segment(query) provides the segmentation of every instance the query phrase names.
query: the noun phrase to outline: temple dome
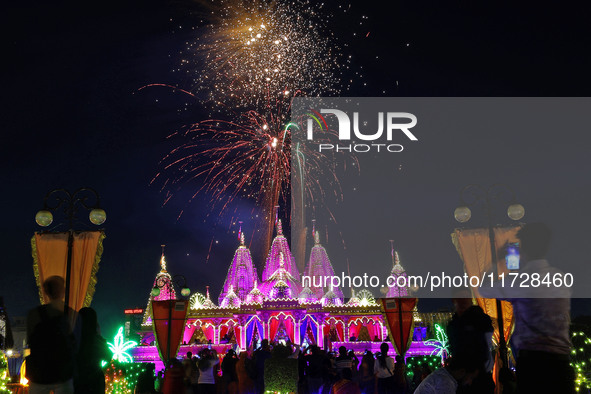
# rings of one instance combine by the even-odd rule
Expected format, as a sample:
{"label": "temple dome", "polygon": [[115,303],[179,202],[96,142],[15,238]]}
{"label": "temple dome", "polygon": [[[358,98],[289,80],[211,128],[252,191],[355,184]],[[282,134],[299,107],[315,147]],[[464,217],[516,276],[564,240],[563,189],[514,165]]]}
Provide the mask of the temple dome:
{"label": "temple dome", "polygon": [[262,293],[266,295],[268,299],[283,298],[295,298],[301,291],[301,286],[298,280],[296,280],[286,268],[284,262],[283,253],[279,252],[279,266],[275,272],[269,278],[269,279],[262,283],[261,288]]}
{"label": "temple dome", "polygon": [[344,295],[339,287],[317,286],[319,284],[323,285],[327,283],[322,280],[326,277],[332,278],[335,274],[330,260],[326,250],[320,243],[319,231],[313,231],[315,244],[312,248],[308,264],[305,271],[306,275],[311,279],[311,289],[314,293],[317,299],[321,299],[328,291],[332,291],[341,301],[344,299]]}
{"label": "temple dome", "polygon": [[229,292],[229,289],[232,288],[234,293],[241,302],[246,302],[248,294],[253,288],[258,277],[256,269],[253,263],[250,251],[245,244],[244,233],[240,229],[240,244],[235,252],[231,263],[223,286],[219,296],[218,300],[221,305]]}
{"label": "temple dome", "polygon": [[157,288],[159,292],[156,296],[150,294],[148,302],[142,322],[143,325],[152,325],[152,300],[161,300],[176,299],[176,295],[172,281],[172,277],[167,271],[167,265],[164,254],[163,252],[160,259],[160,271],[156,276],[154,282],[153,289]]}
{"label": "temple dome", "polygon": [[322,297],[321,301],[323,306],[339,306],[343,304],[342,299],[338,297],[332,289],[331,289]]}
{"label": "temple dome", "polygon": [[350,306],[355,307],[359,306],[361,301],[360,300],[355,294],[355,293],[354,289],[351,289],[352,295],[348,302],[347,301],[346,306]]}
{"label": "temple dome", "polygon": [[220,304],[221,309],[222,308],[240,308],[241,302],[240,298],[234,293],[233,288],[231,285],[230,288],[228,292],[223,300]]}
{"label": "temple dome", "polygon": [[202,305],[202,309],[210,309],[217,308],[217,306],[211,301],[210,296],[209,290],[209,286],[206,286],[206,299],[203,303]]}
{"label": "temple dome", "polygon": [[247,296],[246,301],[247,303],[251,303],[261,304],[262,306],[264,299],[264,295],[258,288],[257,282],[255,279],[255,283],[253,288]]}
{"label": "temple dome", "polygon": [[318,300],[314,293],[309,287],[305,287],[302,291],[298,296],[300,303],[313,303],[318,301]]}

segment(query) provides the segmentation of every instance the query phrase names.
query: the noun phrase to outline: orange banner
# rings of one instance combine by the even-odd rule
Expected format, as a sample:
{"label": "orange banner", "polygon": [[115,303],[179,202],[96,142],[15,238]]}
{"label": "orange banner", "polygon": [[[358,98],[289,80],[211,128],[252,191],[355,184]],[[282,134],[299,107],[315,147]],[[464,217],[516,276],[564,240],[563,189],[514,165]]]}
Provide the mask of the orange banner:
{"label": "orange banner", "polygon": [[[77,312],[80,308],[90,306],[95,291],[96,275],[103,250],[102,242],[106,234],[102,231],[87,231],[83,232],[75,232],[73,241],[70,285],[69,306]],[[59,233],[36,233],[31,240],[34,272],[37,284],[39,288],[40,303],[45,303],[49,301],[42,292],[42,284],[46,278],[56,275],[66,278],[68,231]]]}
{"label": "orange banner", "polygon": [[395,350],[398,355],[404,355],[408,349],[412,340],[412,332],[414,325],[413,311],[417,302],[417,298],[381,298],[384,319],[387,323],[390,338]]}
{"label": "orange banner", "polygon": [[[153,327],[161,360],[165,363],[172,358],[176,357],[180,344],[184,330],[188,303],[187,301],[177,300],[172,299],[170,300],[159,300],[161,301],[152,300],[152,317]],[[170,347],[168,344],[170,340]]]}
{"label": "orange banner", "polygon": [[[480,276],[485,272],[492,272],[492,254],[490,238],[488,229],[456,229],[452,235],[452,240],[457,251],[464,263],[464,270],[470,276]],[[496,299],[481,298],[477,288],[471,288],[479,306],[491,317],[495,331],[492,339],[498,344],[500,339],[498,325]],[[494,228],[494,235],[495,247],[497,251],[508,243],[518,243],[517,233],[521,227],[515,227],[500,227]],[[512,334],[514,323],[512,305],[506,301],[500,301],[503,314],[503,330],[507,345]],[[506,266],[505,258],[501,253],[497,253],[496,270],[498,274],[509,272]],[[496,382],[499,369],[499,360],[496,356],[493,374]]]}

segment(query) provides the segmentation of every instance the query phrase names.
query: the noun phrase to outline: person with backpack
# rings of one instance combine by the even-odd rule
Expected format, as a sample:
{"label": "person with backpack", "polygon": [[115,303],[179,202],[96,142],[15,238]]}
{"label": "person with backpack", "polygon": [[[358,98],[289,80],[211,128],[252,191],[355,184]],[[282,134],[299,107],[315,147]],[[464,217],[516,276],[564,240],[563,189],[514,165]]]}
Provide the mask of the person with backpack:
{"label": "person with backpack", "polygon": [[42,288],[49,299],[49,303],[40,306],[31,310],[27,318],[27,342],[31,353],[26,359],[26,377],[30,380],[29,394],[35,394],[70,394],[74,393],[73,379],[76,347],[76,343],[70,322],[74,312],[70,307],[68,316],[64,316],[64,303],[63,298],[65,294],[64,278],[58,276],[52,276],[44,281]]}
{"label": "person with backpack", "polygon": [[376,361],[374,364],[374,371],[376,378],[376,390],[378,394],[388,394],[394,392],[395,381],[394,372],[395,364],[394,359],[388,356],[389,346],[387,343],[382,343],[380,347],[380,354],[376,357]]}

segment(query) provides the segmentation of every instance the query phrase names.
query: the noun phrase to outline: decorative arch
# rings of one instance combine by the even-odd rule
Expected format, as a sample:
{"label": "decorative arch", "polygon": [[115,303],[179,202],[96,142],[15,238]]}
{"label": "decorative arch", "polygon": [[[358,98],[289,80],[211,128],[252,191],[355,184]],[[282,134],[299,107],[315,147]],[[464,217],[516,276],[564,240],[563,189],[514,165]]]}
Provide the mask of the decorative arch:
{"label": "decorative arch", "polygon": [[307,314],[301,319],[300,330],[300,341],[302,344],[307,343],[310,345],[318,343],[318,336],[317,332],[318,328],[318,322],[316,318],[311,315]]}
{"label": "decorative arch", "polygon": [[255,349],[259,341],[263,339],[265,336],[264,326],[262,321],[258,315],[253,315],[247,322],[245,325],[246,331],[246,343],[243,345],[247,348]]}
{"label": "decorative arch", "polygon": [[295,319],[293,315],[284,312],[280,312],[273,315],[269,318],[269,341],[273,342],[278,336],[287,336],[291,343],[294,343],[295,335]]}
{"label": "decorative arch", "polygon": [[341,318],[330,317],[325,320],[323,328],[323,337],[328,338],[330,342],[342,342],[347,340],[349,338],[345,338],[345,323]]}
{"label": "decorative arch", "polygon": [[240,342],[241,334],[240,327],[237,320],[231,318],[222,323],[219,326],[219,343],[232,343],[230,344],[237,343],[241,347],[243,346]]}

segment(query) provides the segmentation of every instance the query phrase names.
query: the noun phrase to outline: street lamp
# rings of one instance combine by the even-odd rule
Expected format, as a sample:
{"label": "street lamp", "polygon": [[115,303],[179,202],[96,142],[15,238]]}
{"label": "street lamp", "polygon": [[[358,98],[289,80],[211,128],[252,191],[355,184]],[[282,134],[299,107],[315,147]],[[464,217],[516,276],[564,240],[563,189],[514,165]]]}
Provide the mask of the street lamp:
{"label": "street lamp", "polygon": [[44,199],[44,208],[36,213],[35,220],[39,226],[46,227],[52,224],[53,220],[53,212],[61,211],[66,217],[68,224],[67,260],[65,286],[65,297],[64,314],[68,316],[68,308],[69,300],[72,258],[72,254],[74,235],[74,224],[77,219],[77,215],[80,209],[90,211],[89,216],[89,221],[98,226],[103,224],[106,220],[106,214],[104,210],[100,208],[100,198],[97,192],[91,188],[86,187],[78,189],[72,193],[65,189],[55,189],[47,193]]}
{"label": "street lamp", "polygon": [[[190,289],[186,285],[186,280],[184,276],[180,275],[175,275],[168,278],[166,277],[161,277],[156,281],[151,293],[154,298],[160,295],[161,289],[169,285],[172,287],[176,286],[182,289],[180,292],[183,297],[188,297],[190,294]],[[166,361],[167,367],[170,360],[171,335],[172,327],[172,315],[173,305],[177,300],[169,297],[167,329],[168,331],[167,342],[167,346],[166,357],[168,358]]]}
{"label": "street lamp", "polygon": [[[497,259],[497,252],[495,244],[494,221],[494,208],[507,207],[507,215],[510,219],[515,221],[523,218],[525,211],[524,207],[515,201],[515,193],[510,187],[504,184],[498,183],[487,188],[476,184],[469,184],[460,191],[460,205],[455,209],[454,214],[455,219],[460,223],[467,223],[471,218],[471,207],[482,205],[486,213],[487,219],[487,223],[492,259],[491,266],[493,270]],[[497,320],[499,332],[499,354],[504,366],[507,367],[508,358],[507,347],[503,324],[503,314],[500,300],[496,298],[497,316]]]}

